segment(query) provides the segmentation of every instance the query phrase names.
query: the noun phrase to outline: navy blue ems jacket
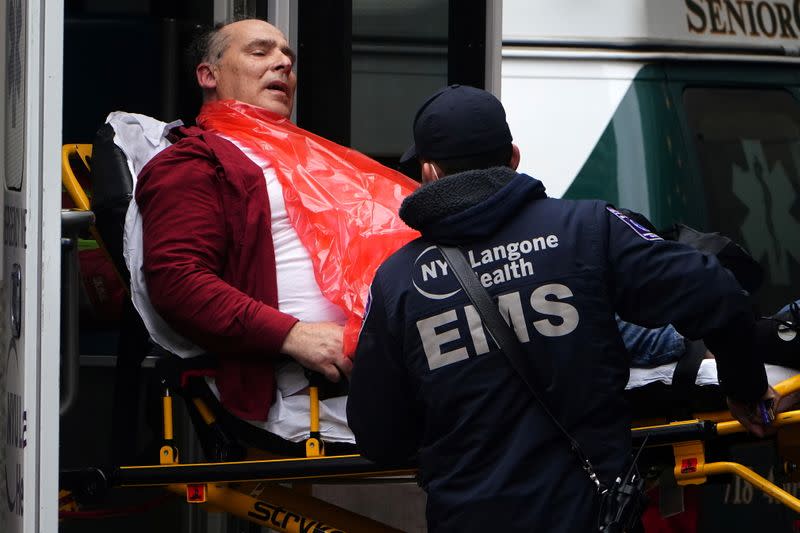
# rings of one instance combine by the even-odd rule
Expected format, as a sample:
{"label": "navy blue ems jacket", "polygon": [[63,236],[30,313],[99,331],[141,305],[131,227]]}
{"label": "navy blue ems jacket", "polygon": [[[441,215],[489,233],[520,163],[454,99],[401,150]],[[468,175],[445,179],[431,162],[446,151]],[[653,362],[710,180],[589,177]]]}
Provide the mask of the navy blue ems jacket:
{"label": "navy blue ems jacket", "polygon": [[746,296],[730,273],[715,260],[679,243],[662,241],[600,201],[570,201],[546,198],[541,182],[505,168],[451,175],[418,190],[406,200],[400,215],[423,236],[400,249],[381,266],[371,287],[371,298],[356,354],[347,411],[361,453],[377,462],[397,462],[418,455],[421,482],[428,494],[429,531],[592,531],[595,511],[595,489],[561,435],[539,407],[482,326],[481,321],[433,243],[459,244],[479,277],[520,339],[544,401],[586,452],[604,482],[610,485],[630,454],[630,422],[623,396],[630,364],[615,321],[615,311],[625,320],[653,328],[671,323],[687,338],[703,338],[716,355],[724,392],[743,401],[755,401],[767,389],[763,366],[751,350],[753,321]]}

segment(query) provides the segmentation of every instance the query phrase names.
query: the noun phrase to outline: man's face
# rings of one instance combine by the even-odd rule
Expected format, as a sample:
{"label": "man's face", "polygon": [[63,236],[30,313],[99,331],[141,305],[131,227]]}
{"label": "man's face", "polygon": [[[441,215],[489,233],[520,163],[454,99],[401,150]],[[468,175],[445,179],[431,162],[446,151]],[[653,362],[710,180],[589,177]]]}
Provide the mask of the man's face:
{"label": "man's face", "polygon": [[286,117],[291,115],[296,85],[296,74],[293,70],[295,55],[283,34],[275,27],[263,21],[257,20],[244,20],[227,25],[221,30],[226,46],[221,58],[210,66],[214,85],[209,87],[213,89],[217,100],[225,100],[232,99],[263,108]]}

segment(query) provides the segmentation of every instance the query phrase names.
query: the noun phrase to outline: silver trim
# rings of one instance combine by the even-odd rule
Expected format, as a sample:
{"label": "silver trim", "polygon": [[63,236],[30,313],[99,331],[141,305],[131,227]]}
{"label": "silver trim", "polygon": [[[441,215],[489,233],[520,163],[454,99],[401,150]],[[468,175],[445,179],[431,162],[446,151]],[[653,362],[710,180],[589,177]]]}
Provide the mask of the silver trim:
{"label": "silver trim", "polygon": [[362,54],[400,55],[409,56],[436,56],[447,57],[447,45],[438,45],[434,44],[428,45],[385,44],[380,43],[356,42],[352,42],[352,52]]}
{"label": "silver trim", "polygon": [[229,20],[233,17],[235,0],[213,0],[213,20],[214,24],[223,23]]}
{"label": "silver trim", "polygon": [[[291,48],[297,52],[298,48],[298,7],[297,2],[289,0],[273,0],[268,2],[267,11],[267,20],[283,32],[287,39]],[[291,117],[291,121],[296,123],[296,116],[298,105],[298,96],[295,92],[294,106]],[[302,61],[302,57],[298,57],[298,61]]]}
{"label": "silver trim", "polygon": [[672,52],[719,53],[785,56],[800,56],[800,46],[789,47],[777,44],[771,45],[760,43],[742,43],[719,41],[697,41],[681,39],[631,37],[604,40],[596,38],[591,39],[578,37],[554,37],[538,36],[534,39],[503,39],[503,46],[518,47],[574,48],[641,51],[655,51]]}
{"label": "silver trim", "polygon": [[554,60],[558,59],[575,60],[600,60],[633,61],[648,62],[669,60],[678,61],[750,62],[755,63],[800,64],[800,57],[770,55],[748,54],[687,52],[647,52],[614,50],[586,49],[504,46],[502,50],[502,59],[547,59]]}
{"label": "silver trim", "polygon": [[485,89],[499,98],[501,97],[501,88],[502,84],[501,77],[502,49],[502,0],[489,0],[486,4],[485,67]]}

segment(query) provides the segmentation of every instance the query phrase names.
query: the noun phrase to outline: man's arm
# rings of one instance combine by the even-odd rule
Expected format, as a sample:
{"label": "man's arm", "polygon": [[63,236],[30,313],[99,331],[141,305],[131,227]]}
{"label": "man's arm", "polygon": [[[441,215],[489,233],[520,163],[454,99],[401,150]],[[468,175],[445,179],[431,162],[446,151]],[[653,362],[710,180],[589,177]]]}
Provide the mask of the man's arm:
{"label": "man's arm", "polygon": [[398,463],[410,459],[417,451],[423,422],[414,409],[415,398],[407,371],[402,363],[402,344],[391,333],[387,323],[385,304],[377,275],[370,291],[370,301],[356,350],[347,406],[348,423],[354,434],[360,452],[371,460],[383,463]]}
{"label": "man's arm", "polygon": [[730,272],[723,268],[715,258],[678,243],[660,240],[644,234],[610,211],[604,214],[607,226],[611,280],[615,307],[622,319],[648,327],[656,327],[671,323],[684,336],[691,339],[703,338],[709,349],[716,355],[720,383],[727,396],[750,405],[763,397],[767,390],[766,374],[754,344],[755,321],[747,296]]}
{"label": "man's arm", "polygon": [[206,154],[191,143],[187,146],[176,145],[153,160],[143,170],[136,188],[136,200],[142,216],[144,255],[143,268],[152,305],[174,329],[206,349],[221,353],[264,352],[277,354],[296,319],[253,299],[221,279],[227,252],[226,219],[216,182],[218,178],[215,166]]}
{"label": "man's arm", "polygon": [[673,326],[669,325],[658,328],[647,328],[621,320],[617,316],[617,324],[626,348],[631,357],[631,367],[649,367],[673,363],[679,360],[686,353],[686,342],[683,336],[676,331]]}
{"label": "man's arm", "polygon": [[353,367],[352,361],[343,352],[343,326],[328,322],[297,322],[287,335],[281,349],[281,353],[291,356],[304,367],[318,372],[324,375],[329,381],[338,382],[342,374],[349,377]]}

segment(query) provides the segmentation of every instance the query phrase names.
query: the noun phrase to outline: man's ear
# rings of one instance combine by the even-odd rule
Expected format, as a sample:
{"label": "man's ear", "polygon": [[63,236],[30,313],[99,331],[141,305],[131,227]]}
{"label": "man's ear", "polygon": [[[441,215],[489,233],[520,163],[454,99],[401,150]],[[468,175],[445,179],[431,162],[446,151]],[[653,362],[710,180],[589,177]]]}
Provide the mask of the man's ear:
{"label": "man's ear", "polygon": [[521,157],[519,148],[514,144],[512,142],[512,155],[510,160],[509,165],[513,170],[517,170],[520,162]]}
{"label": "man's ear", "polygon": [[435,162],[430,161],[421,161],[421,175],[423,183],[430,183],[439,179],[442,175],[441,169],[438,169]]}
{"label": "man's ear", "polygon": [[198,85],[205,90],[212,90],[216,89],[217,84],[215,67],[209,63],[200,63],[196,68],[196,74]]}

